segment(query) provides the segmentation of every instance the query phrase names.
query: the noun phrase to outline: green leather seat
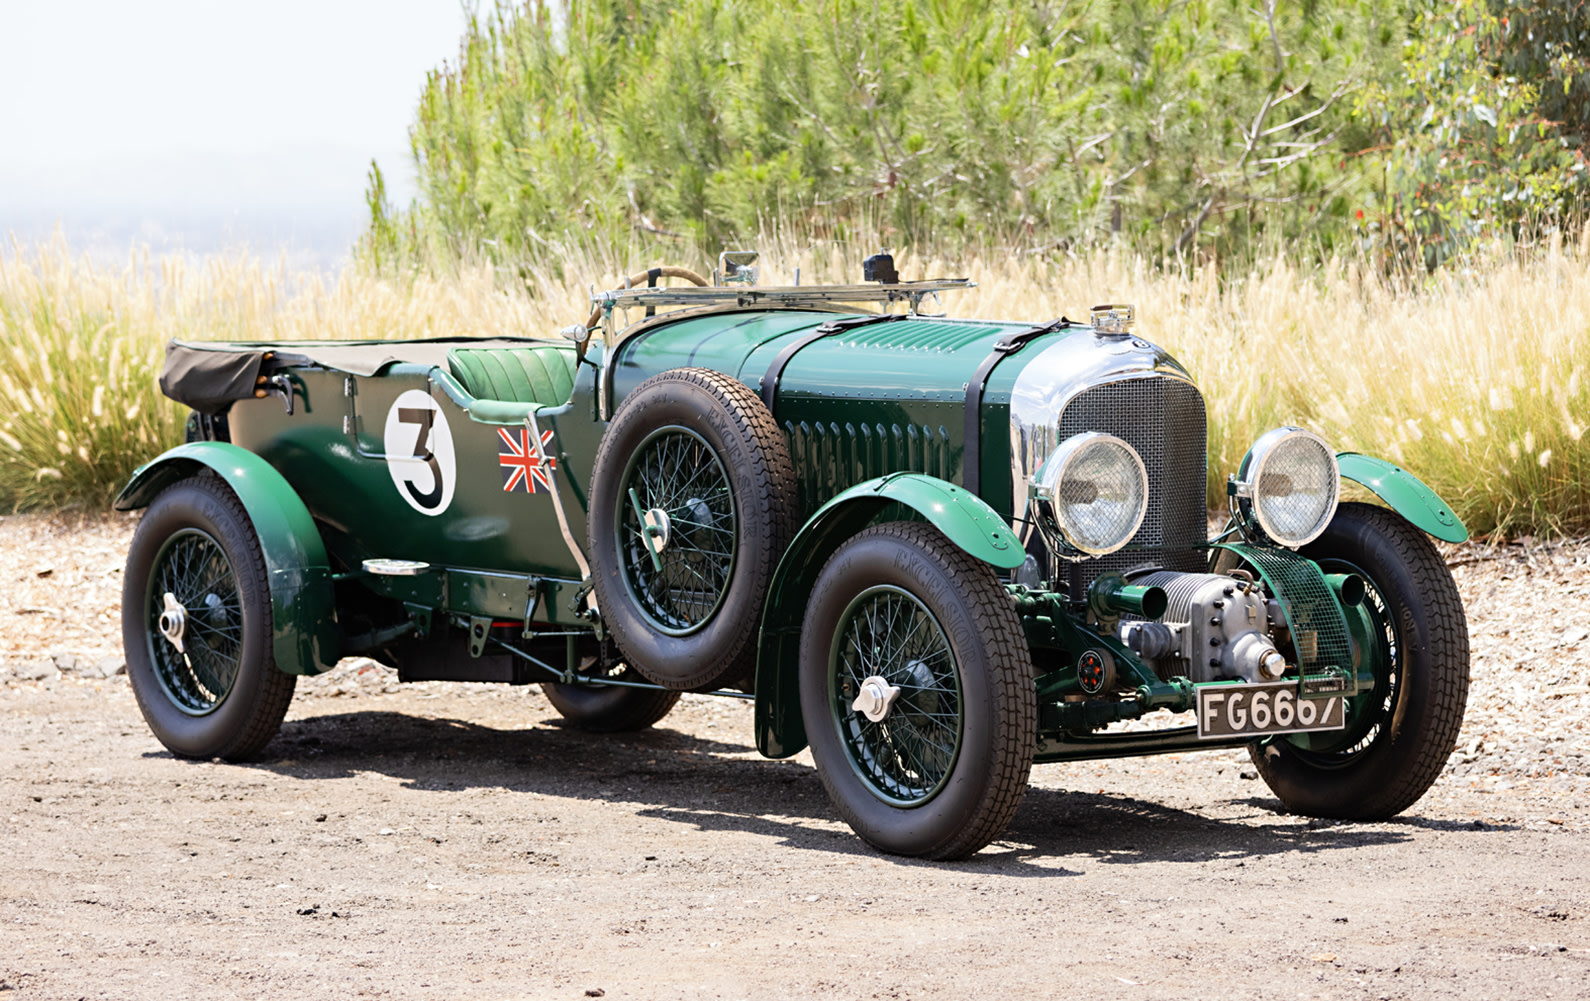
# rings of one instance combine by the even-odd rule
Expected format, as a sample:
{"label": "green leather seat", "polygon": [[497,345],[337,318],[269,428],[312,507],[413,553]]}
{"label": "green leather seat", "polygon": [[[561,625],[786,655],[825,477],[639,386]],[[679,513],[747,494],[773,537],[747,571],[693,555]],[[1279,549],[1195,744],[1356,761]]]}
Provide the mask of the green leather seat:
{"label": "green leather seat", "polygon": [[577,362],[574,347],[548,346],[522,348],[453,349],[448,352],[449,366],[453,375],[468,393],[478,399],[558,407],[571,399]]}

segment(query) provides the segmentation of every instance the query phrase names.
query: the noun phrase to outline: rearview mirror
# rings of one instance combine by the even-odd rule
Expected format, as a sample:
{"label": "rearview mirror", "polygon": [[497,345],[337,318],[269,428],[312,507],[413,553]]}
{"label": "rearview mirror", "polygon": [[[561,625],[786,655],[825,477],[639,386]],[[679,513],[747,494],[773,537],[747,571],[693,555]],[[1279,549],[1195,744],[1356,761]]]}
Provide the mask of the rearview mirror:
{"label": "rearview mirror", "polygon": [[759,258],[759,251],[725,251],[720,254],[717,275],[719,285],[740,284],[755,285],[757,277],[757,269],[755,265]]}

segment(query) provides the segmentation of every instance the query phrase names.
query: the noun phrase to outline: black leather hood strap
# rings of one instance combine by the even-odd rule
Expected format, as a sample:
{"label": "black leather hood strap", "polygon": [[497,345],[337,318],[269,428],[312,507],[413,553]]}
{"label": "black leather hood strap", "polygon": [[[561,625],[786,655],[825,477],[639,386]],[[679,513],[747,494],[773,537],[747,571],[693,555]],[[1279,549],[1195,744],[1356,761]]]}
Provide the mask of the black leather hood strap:
{"label": "black leather hood strap", "polygon": [[763,402],[771,414],[774,410],[779,385],[784,369],[796,354],[815,341],[836,333],[874,324],[908,319],[912,318],[912,314],[863,314],[846,316],[827,321],[783,349],[776,357],[760,381],[760,390]]}
{"label": "black leather hood strap", "polygon": [[[1073,322],[1063,316],[1050,323],[1011,333],[995,341],[990,353],[981,363],[966,386],[963,460],[962,465],[964,489],[980,497],[980,483],[981,405],[987,382],[995,367],[1006,357],[1019,351],[1029,342],[1039,337],[1073,326]],[[1018,505],[1022,499],[1014,498]]]}
{"label": "black leather hood strap", "polygon": [[[653,288],[657,287],[657,282],[661,275],[662,268],[658,267],[653,267],[647,271],[647,288]],[[656,305],[648,305],[645,310],[644,316],[648,318],[655,316],[656,312]]]}

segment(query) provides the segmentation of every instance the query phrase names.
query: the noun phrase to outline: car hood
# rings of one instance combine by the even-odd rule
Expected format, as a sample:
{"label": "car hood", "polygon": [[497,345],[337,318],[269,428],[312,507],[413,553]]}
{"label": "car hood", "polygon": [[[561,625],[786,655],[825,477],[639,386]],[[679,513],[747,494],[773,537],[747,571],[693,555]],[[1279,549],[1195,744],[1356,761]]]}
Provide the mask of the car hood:
{"label": "car hood", "polygon": [[[786,360],[779,377],[779,398],[904,399],[962,402],[976,372],[1004,336],[1033,329],[1036,323],[913,317],[849,328],[809,342]],[[764,310],[704,314],[651,324],[623,340],[613,355],[611,381],[614,407],[645,378],[672,368],[700,366],[731,374],[758,391],[775,360],[837,315],[828,311]],[[988,375],[984,405],[1006,406],[1014,394],[1028,400],[1027,412],[1057,413],[1065,398],[1087,384],[1140,374],[1164,373],[1189,380],[1184,369],[1159,348],[1136,337],[1099,337],[1087,326],[1077,326],[1045,334],[1000,361]]]}

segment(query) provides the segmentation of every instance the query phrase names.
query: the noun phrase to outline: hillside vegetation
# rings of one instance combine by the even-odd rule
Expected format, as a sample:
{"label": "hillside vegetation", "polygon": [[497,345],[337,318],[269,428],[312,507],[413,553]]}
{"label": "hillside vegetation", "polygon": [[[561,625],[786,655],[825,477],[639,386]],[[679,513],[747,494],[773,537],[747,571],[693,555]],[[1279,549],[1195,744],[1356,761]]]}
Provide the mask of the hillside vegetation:
{"label": "hillside vegetation", "polygon": [[1358,252],[1383,267],[1433,266],[1488,237],[1551,223],[1579,206],[1586,188],[1585,138],[1590,130],[1590,3],[1582,0],[762,0],[586,0],[557,17],[546,3],[505,5],[471,24],[456,61],[430,75],[410,133],[422,194],[401,211],[388,203],[380,169],[372,170],[367,258],[379,264],[481,257],[518,268],[571,239],[604,245],[633,238],[710,250],[776,223],[944,253],[993,244],[1031,253],[1120,244],[1151,258],[1192,254],[1246,262],[1284,247],[1304,260]]}
{"label": "hillside vegetation", "polygon": [[1259,432],[1286,421],[1317,429],[1338,447],[1390,457],[1428,480],[1479,534],[1590,532],[1590,235],[1584,221],[1590,112],[1590,0],[757,0],[590,0],[566,4],[503,4],[471,22],[456,61],[429,75],[411,131],[420,194],[409,206],[392,206],[380,167],[372,165],[359,265],[339,275],[294,274],[242,257],[158,260],[135,254],[119,269],[79,261],[63,242],[0,253],[0,509],[105,504],[135,466],[180,439],[182,415],[154,387],[164,343],[171,338],[278,339],[551,332],[584,316],[590,290],[654,262],[706,268],[726,243],[761,248],[766,280],[855,281],[863,255],[890,245],[908,278],[969,274],[980,287],[945,304],[957,315],[1012,319],[1078,316],[1093,301],[1136,302],[1145,334],[1167,345],[1196,375],[1210,403],[1210,503],[1223,501],[1223,479]]}

